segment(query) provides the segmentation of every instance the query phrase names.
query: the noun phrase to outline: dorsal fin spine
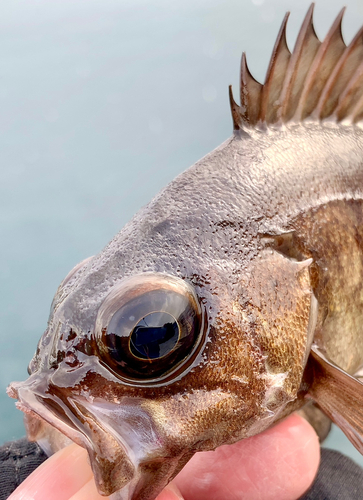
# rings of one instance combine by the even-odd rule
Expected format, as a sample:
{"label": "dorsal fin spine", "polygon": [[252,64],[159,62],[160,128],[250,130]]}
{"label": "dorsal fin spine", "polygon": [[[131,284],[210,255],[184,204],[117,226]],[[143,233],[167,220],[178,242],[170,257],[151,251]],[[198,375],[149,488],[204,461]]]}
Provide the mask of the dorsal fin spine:
{"label": "dorsal fin spine", "polygon": [[232,86],[230,84],[229,89],[229,98],[231,111],[233,123],[233,127],[235,131],[239,130],[240,128],[240,111],[239,107],[235,101],[234,99],[232,90]]}
{"label": "dorsal fin spine", "polygon": [[240,92],[240,96],[242,113],[241,120],[249,125],[255,125],[258,121],[260,106],[262,85],[254,79],[250,72],[248,67],[245,53],[243,53],[241,60],[241,69]]}
{"label": "dorsal fin spine", "polygon": [[311,4],[298,35],[294,49],[287,70],[282,92],[283,104],[282,102],[280,114],[282,121],[286,122],[290,120],[293,116],[303,89],[305,78],[310,65],[320,45],[313,26],[312,15],[313,17],[314,4]]}
{"label": "dorsal fin spine", "polygon": [[360,98],[363,94],[363,60],[354,73],[349,83],[339,99],[336,111],[336,116],[338,121],[342,121],[345,117],[351,115],[351,114]]}
{"label": "dorsal fin spine", "polygon": [[294,118],[295,121],[301,121],[312,113],[316,106],[325,85],[331,73],[346,47],[342,37],[341,23],[345,10],[345,6],[339,13],[323,42],[320,46],[312,63],[305,81],[305,86],[301,95],[296,114]]}
{"label": "dorsal fin spine", "polygon": [[355,36],[340,58],[330,76],[323,90],[315,111],[316,115],[322,120],[334,114],[337,105],[342,92],[353,74],[354,70],[357,66],[356,62],[363,58],[363,26]]}
{"label": "dorsal fin spine", "polygon": [[286,36],[286,30],[287,22],[290,14],[288,11],[284,18],[275,43],[268,68],[265,81],[261,93],[261,103],[259,120],[262,122],[266,122],[273,123],[277,121],[277,110],[279,106],[279,98],[281,93],[283,80],[291,55],[287,45]]}

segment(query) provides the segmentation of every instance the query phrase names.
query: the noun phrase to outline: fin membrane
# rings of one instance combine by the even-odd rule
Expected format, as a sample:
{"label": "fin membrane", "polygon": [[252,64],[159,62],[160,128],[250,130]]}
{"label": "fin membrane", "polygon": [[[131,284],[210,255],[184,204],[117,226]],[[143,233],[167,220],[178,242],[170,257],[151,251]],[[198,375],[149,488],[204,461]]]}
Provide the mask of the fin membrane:
{"label": "fin membrane", "polygon": [[264,129],[267,125],[291,122],[300,122],[308,118],[319,121],[329,118],[337,122],[352,124],[363,120],[363,27],[347,47],[342,37],[341,25],[345,7],[341,10],[324,40],[320,42],[316,35],[313,24],[313,13],[314,3],[307,12],[299,33],[292,54],[286,44],[286,27],[288,14],[284,17],[271,57],[264,85],[255,80],[248,69],[245,53],[242,55],[240,89],[241,105],[236,104],[230,88],[230,99],[233,122],[235,130],[259,126]]}
{"label": "fin membrane", "polygon": [[311,378],[307,397],[311,398],[332,421],[337,424],[360,453],[363,454],[363,383],[342,370],[333,363],[327,359],[323,352],[316,346],[312,346],[306,372]]}

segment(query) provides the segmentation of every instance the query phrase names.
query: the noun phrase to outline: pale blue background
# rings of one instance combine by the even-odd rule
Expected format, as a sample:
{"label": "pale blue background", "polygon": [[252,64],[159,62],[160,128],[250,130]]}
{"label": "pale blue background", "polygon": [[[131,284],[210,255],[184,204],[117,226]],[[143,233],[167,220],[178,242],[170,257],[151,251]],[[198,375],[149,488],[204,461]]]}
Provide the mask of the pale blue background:
{"label": "pale blue background", "polygon": [[[241,51],[246,50],[251,71],[259,80],[263,80],[274,41],[285,11],[292,10],[288,28],[288,40],[291,47],[310,0],[211,0],[145,1],[95,0],[0,0],[0,274],[0,442],[23,436],[22,415],[4,393],[9,381],[25,379],[27,365],[45,326],[52,297],[60,281],[77,262],[99,251],[136,211],[156,194],[167,182],[231,135],[232,129],[227,94],[228,84],[233,83],[236,94]],[[363,22],[363,2],[359,0],[318,0],[315,11],[316,31],[323,38],[343,3],[348,6],[343,25],[346,41],[350,40]],[[363,464],[362,459],[338,430],[328,440],[329,446],[338,446]]]}

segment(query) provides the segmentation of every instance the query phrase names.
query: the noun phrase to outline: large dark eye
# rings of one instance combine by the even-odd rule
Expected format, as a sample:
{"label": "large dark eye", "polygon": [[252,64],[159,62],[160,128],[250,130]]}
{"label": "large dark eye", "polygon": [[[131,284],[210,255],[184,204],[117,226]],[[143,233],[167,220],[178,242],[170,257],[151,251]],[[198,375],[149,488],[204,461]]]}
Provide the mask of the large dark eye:
{"label": "large dark eye", "polygon": [[176,346],[179,339],[179,328],[178,321],[174,317],[167,313],[163,312],[154,312],[141,319],[134,328],[130,337],[130,349],[133,355],[142,359],[157,359],[169,354]]}
{"label": "large dark eye", "polygon": [[166,275],[154,273],[146,273],[127,279],[107,296],[99,311],[96,322],[96,339],[102,361],[106,364],[122,378],[129,382],[150,383],[185,370],[194,358],[204,333],[203,318],[200,305],[193,288],[181,279]]}

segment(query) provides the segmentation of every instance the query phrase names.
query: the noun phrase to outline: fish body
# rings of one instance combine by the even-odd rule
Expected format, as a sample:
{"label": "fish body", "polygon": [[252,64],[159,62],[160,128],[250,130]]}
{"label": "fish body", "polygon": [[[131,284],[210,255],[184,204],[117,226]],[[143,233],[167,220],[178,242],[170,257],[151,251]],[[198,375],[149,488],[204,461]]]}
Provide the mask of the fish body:
{"label": "fish body", "polygon": [[[331,91],[323,104],[311,103],[311,95],[304,93],[321,69],[331,66],[316,89],[321,101],[344,51],[337,34],[342,13],[321,47],[315,44],[310,8],[293,54],[288,56],[282,25],[263,89],[242,65],[241,108],[231,99],[234,133],[225,143],[176,178],[123,228],[100,254],[81,263],[66,277],[55,295],[48,325],[29,368],[29,380],[10,385],[9,394],[19,399],[18,405],[25,413],[29,439],[37,440],[49,454],[73,440],[88,450],[99,491],[116,499],[152,500],[197,451],[208,450],[257,434],[313,399],[330,416],[344,407],[341,380],[359,399],[363,385],[353,377],[363,365],[362,319],[363,237],[363,130],[354,123],[361,110],[344,102],[331,105],[335,93]],[[324,379],[336,381],[329,398],[318,383]],[[361,430],[359,417],[351,421],[346,415],[346,427]],[[334,88],[345,75],[343,66],[330,87]],[[280,80],[283,64],[291,86]],[[276,109],[276,89],[281,89],[280,107]],[[330,120],[321,120],[329,108]]]}

